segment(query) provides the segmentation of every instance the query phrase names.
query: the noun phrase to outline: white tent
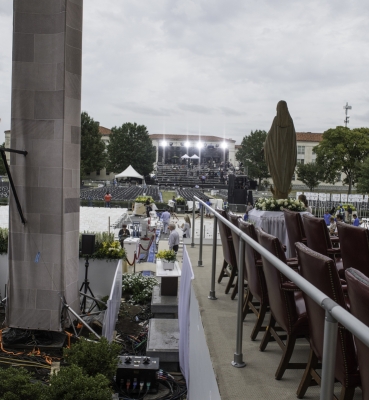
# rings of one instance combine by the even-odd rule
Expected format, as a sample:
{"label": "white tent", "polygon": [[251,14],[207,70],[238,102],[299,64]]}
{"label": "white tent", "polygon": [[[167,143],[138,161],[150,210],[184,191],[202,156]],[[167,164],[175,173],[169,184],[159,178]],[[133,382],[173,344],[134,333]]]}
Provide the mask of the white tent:
{"label": "white tent", "polygon": [[115,178],[123,178],[127,177],[143,179],[145,178],[141,175],[130,165],[129,167],[128,167],[122,172],[116,175],[115,174]]}
{"label": "white tent", "polygon": [[194,159],[200,159],[198,158],[200,157],[195,154],[189,158]]}
{"label": "white tent", "polygon": [[186,159],[191,158],[186,154],[181,157],[182,159]]}

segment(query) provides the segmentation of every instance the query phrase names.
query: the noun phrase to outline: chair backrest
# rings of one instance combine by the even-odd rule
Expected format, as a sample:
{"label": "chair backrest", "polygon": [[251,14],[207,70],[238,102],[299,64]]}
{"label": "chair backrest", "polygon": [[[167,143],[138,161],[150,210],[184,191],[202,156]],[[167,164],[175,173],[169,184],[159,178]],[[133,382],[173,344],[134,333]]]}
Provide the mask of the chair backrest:
{"label": "chair backrest", "polygon": [[305,232],[306,233],[307,245],[310,249],[326,256],[328,256],[328,249],[332,248],[332,244],[329,235],[328,229],[324,219],[317,218],[306,214],[304,214],[303,217]]}
{"label": "chair backrest", "polygon": [[369,231],[365,228],[353,226],[342,222],[337,223],[338,234],[340,241],[340,248],[344,269],[354,268],[362,272],[364,275],[369,276]]}
{"label": "chair backrest", "polygon": [[286,228],[289,240],[291,251],[292,253],[295,252],[295,243],[300,242],[305,238],[305,233],[301,215],[300,213],[284,209],[284,215]]}
{"label": "chair backrest", "polygon": [[[293,324],[297,321],[297,315],[296,306],[293,291],[287,292],[282,289],[283,284],[288,281],[286,277],[267,260],[266,258],[262,257],[264,273],[268,292],[270,308],[275,319],[280,326],[289,334],[291,333]],[[286,263],[286,258],[281,244],[279,239],[260,230],[257,231],[259,242],[263,247],[278,258],[283,262]]]}
{"label": "chair backrest", "polygon": [[[337,269],[334,260],[317,252],[314,251],[301,243],[297,243],[296,246],[300,267],[300,274],[308,281],[333,300],[339,305],[345,309],[347,309],[341,284]],[[335,377],[343,384],[347,381],[347,374],[358,375],[354,344],[352,334],[341,325],[338,332],[336,358]],[[317,357],[322,361],[323,351],[324,326],[325,318],[325,310],[303,292],[309,322],[310,340],[311,345]]]}
{"label": "chair backrest", "polygon": [[[224,224],[221,220],[218,220],[219,231],[222,244],[223,253],[225,261],[233,267],[237,268],[237,262],[235,254],[235,251],[233,243],[231,231],[229,227]],[[227,213],[224,210],[218,209],[215,210],[225,218],[228,219]]]}
{"label": "chair backrest", "polygon": [[[231,233],[235,254],[237,265],[239,265],[239,245],[240,239],[238,234],[231,230],[230,229]],[[239,217],[238,215],[231,212],[228,212],[227,215],[229,221],[233,223],[232,224],[238,228],[238,221]]]}
{"label": "chair backrest", "polygon": [[[349,268],[345,272],[346,279],[348,287],[348,293],[350,300],[350,310],[353,315],[366,325],[369,326],[369,278],[359,271],[353,268]],[[355,342],[357,349],[357,353],[362,385],[363,399],[369,399],[369,348],[355,337]]]}
{"label": "chair backrest", "polygon": [[[261,264],[257,265],[257,261],[261,261],[261,257],[259,253],[253,249],[250,245],[246,243],[245,246],[245,263],[247,274],[248,285],[250,290],[254,297],[258,299],[261,302],[266,302],[268,298],[268,294],[265,279],[264,272]],[[238,221],[238,227],[247,235],[257,242],[258,242],[256,231],[254,225],[248,222],[244,221],[240,218]]]}

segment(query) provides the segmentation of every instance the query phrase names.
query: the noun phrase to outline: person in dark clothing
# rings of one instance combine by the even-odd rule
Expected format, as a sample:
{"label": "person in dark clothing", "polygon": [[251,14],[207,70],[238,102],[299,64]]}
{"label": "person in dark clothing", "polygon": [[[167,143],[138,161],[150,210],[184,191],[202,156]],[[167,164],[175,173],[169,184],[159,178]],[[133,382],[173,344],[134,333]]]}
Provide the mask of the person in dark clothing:
{"label": "person in dark clothing", "polygon": [[123,246],[124,239],[127,239],[125,238],[130,237],[130,232],[128,228],[127,230],[127,225],[123,224],[121,229],[120,230],[118,234],[120,244],[122,248]]}
{"label": "person in dark clothing", "polygon": [[149,199],[147,199],[145,203],[146,209],[146,214],[148,219],[150,216],[150,211],[152,211],[152,209],[151,204]]}

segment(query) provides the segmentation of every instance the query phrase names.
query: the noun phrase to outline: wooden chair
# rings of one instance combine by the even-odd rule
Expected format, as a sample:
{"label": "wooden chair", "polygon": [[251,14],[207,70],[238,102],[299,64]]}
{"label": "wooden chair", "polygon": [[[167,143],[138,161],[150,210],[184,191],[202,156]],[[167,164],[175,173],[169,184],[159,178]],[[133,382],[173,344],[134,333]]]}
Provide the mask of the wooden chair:
{"label": "wooden chair", "polygon": [[[339,305],[347,310],[344,293],[341,285],[341,281],[333,259],[312,250],[301,243],[297,243],[296,248],[300,265],[300,274],[313,285],[333,300]],[[322,368],[319,364],[323,356],[323,347],[324,331],[325,311],[320,305],[316,303],[308,296],[303,293],[309,322],[310,352],[309,360],[297,392],[297,397],[302,398],[313,381],[320,385],[321,379],[316,370]],[[335,371],[335,379],[339,381],[342,385],[340,400],[350,400],[354,397],[355,388],[360,385],[360,378],[358,368],[354,343],[352,334],[342,326],[339,326],[338,332],[336,358]]]}
{"label": "wooden chair", "polygon": [[[345,271],[345,273],[351,305],[350,312],[357,318],[366,325],[369,326],[369,278],[357,269],[350,268]],[[369,348],[354,336],[355,345],[356,344],[359,369],[361,380],[362,395],[363,400],[369,400]]]}
{"label": "wooden chair", "polygon": [[296,252],[295,247],[295,243],[300,242],[306,244],[307,242],[306,236],[303,223],[302,218],[300,213],[284,209],[284,215],[287,232],[292,253]]}
{"label": "wooden chair", "polygon": [[[245,319],[249,309],[256,315],[257,319],[251,334],[251,339],[255,340],[259,332],[266,330],[266,326],[262,326],[269,306],[268,292],[267,290],[261,257],[259,253],[246,243],[245,246],[245,264],[247,272],[248,284],[243,309],[243,318]],[[241,230],[258,243],[258,240],[255,228],[253,224],[238,219],[238,225]],[[260,306],[258,306],[253,303],[254,298],[258,300]]]}
{"label": "wooden chair", "polygon": [[[297,339],[308,335],[308,323],[304,300],[301,291],[296,285],[291,282],[264,257],[262,257],[263,267],[268,293],[271,315],[267,330],[260,345],[260,350],[264,351],[269,341],[271,336],[273,336],[283,351],[282,357],[275,375],[277,380],[281,379],[286,369],[298,369],[305,368],[307,364],[299,363],[290,363],[290,361],[295,345]],[[278,238],[259,230],[258,233],[259,243],[267,250],[286,264],[286,258],[281,244]],[[287,340],[285,344],[279,336],[275,327],[276,323],[287,333]]]}
{"label": "wooden chair", "polygon": [[[239,245],[240,239],[238,234],[231,230],[231,234],[233,242],[234,249],[235,251],[235,255],[237,266],[240,265],[239,260]],[[235,226],[238,228],[238,219],[240,218],[238,215],[231,212],[228,212],[227,217],[228,215],[228,220]],[[236,282],[231,295],[231,299],[233,300],[237,294],[238,292],[238,275],[236,281]],[[244,279],[245,283],[244,285],[246,288],[247,284],[247,274],[246,267],[244,267]]]}
{"label": "wooden chair", "polygon": [[335,259],[341,257],[341,253],[340,248],[333,248],[331,239],[324,219],[318,218],[304,214],[303,217],[304,225],[307,241],[307,246],[314,251],[321,254],[331,258],[336,261],[336,267],[338,271],[341,278],[344,279],[343,262]]}
{"label": "wooden chair", "polygon": [[338,222],[337,227],[341,245],[340,247],[343,264],[344,269],[354,268],[369,277],[369,231],[364,228],[346,224],[342,222]]}
{"label": "wooden chair", "polygon": [[[222,244],[223,253],[224,259],[223,265],[218,279],[218,283],[220,283],[224,277],[230,277],[224,293],[228,294],[233,284],[234,280],[237,275],[237,262],[230,228],[224,224],[221,220],[218,220],[219,231]],[[227,213],[224,210],[218,209],[216,211],[221,214],[224,218],[228,219]],[[228,266],[231,266],[231,269],[229,270]]]}

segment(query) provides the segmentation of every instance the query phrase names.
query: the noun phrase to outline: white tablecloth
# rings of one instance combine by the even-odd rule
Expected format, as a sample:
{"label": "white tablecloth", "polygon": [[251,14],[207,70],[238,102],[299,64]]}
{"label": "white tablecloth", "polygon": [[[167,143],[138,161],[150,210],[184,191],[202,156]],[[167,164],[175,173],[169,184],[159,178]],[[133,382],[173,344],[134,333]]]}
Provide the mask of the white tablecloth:
{"label": "white tablecloth", "polygon": [[[286,254],[285,252],[287,258],[296,257],[296,252],[291,250],[286,228],[284,216],[283,211],[261,211],[254,209],[249,212],[249,221],[254,223],[256,227],[262,228],[265,232],[270,234],[276,237],[280,240],[282,244],[286,245]],[[301,212],[301,214],[305,214],[308,212]]]}

